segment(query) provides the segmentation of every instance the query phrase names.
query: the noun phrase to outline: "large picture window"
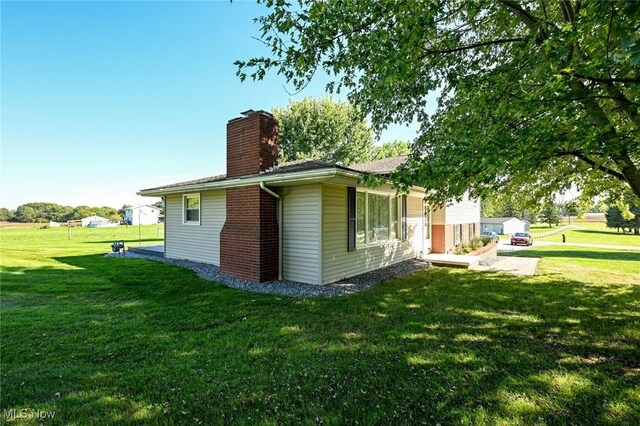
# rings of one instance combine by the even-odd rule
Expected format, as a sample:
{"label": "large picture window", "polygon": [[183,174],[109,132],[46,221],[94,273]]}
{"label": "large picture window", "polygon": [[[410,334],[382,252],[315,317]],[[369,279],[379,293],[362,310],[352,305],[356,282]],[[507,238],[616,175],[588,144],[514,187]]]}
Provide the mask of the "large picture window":
{"label": "large picture window", "polygon": [[398,239],[400,222],[399,221],[399,207],[398,197],[373,193],[361,192],[357,192],[356,201],[356,242],[357,246],[380,243]]}
{"label": "large picture window", "polygon": [[187,194],[183,196],[183,223],[188,224],[200,224],[200,194]]}

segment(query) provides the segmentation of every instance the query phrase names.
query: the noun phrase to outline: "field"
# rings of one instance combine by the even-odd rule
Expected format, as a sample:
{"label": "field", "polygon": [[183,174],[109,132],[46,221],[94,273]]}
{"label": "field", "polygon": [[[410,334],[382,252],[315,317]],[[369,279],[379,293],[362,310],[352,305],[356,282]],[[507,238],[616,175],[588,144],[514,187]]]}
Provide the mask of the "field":
{"label": "field", "polygon": [[[605,223],[601,222],[575,222],[574,224],[580,228],[572,229],[564,232],[568,243],[583,243],[609,245],[630,246],[640,246],[640,235],[630,234],[624,234],[613,229],[607,228]],[[556,228],[550,228],[545,225],[536,224],[532,226],[532,233],[543,232]],[[562,242],[562,232],[554,235],[539,239],[542,241],[547,241]],[[559,226],[564,226],[564,223]]]}
{"label": "field", "polygon": [[[595,250],[566,246],[550,246],[515,254],[541,256],[539,275],[527,278],[436,267],[346,298],[297,299],[238,291],[199,279],[190,271],[146,260],[103,257],[113,239],[138,240],[136,227],[97,229],[74,229],[70,242],[64,229],[0,229],[2,273],[1,372],[1,407],[10,408],[55,411],[51,424],[192,423],[230,423],[253,424],[305,423],[543,424],[640,424],[640,252]],[[156,227],[142,227],[142,240],[151,244],[158,241]],[[24,423],[39,424],[34,418]]]}

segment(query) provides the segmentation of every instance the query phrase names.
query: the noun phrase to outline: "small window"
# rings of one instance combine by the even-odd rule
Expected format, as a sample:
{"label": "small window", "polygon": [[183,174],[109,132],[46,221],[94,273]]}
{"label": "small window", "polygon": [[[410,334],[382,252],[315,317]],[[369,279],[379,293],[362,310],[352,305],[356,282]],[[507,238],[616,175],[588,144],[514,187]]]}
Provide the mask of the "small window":
{"label": "small window", "polygon": [[390,233],[389,237],[393,240],[398,238],[398,228],[399,224],[398,219],[398,197],[393,196],[395,197],[391,197],[390,221]]}
{"label": "small window", "polygon": [[462,223],[457,225],[453,225],[454,231],[454,245],[462,244],[463,240],[463,227]]}
{"label": "small window", "polygon": [[188,224],[200,224],[200,194],[188,194],[183,196],[183,223]]}
{"label": "small window", "polygon": [[422,203],[424,204],[424,218],[425,227],[424,231],[425,235],[424,236],[425,239],[431,239],[431,217],[430,208],[426,203]]}
{"label": "small window", "polygon": [[365,192],[357,192],[356,201],[356,244],[359,246],[365,244],[366,214],[366,209]]}

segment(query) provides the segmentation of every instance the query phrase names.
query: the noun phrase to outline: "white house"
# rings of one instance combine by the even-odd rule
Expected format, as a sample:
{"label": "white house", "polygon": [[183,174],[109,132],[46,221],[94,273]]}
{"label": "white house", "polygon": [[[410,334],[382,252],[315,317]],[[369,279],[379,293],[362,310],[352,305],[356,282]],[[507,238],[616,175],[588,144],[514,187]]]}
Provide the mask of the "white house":
{"label": "white house", "polygon": [[277,123],[271,114],[263,111],[249,111],[227,123],[227,174],[140,190],[139,195],[163,197],[165,204],[165,225],[164,254],[166,258],[185,259],[218,265],[223,274],[254,281],[266,281],[281,278],[311,284],[326,284],[417,257],[430,252],[449,253],[457,244],[467,241],[480,231],[480,207],[478,201],[466,199],[443,208],[433,208],[424,202],[425,190],[416,186],[401,196],[388,183],[372,189],[359,182],[367,174],[385,175],[404,162],[407,157],[395,157],[347,167],[315,160],[296,161],[277,165]]}
{"label": "white house", "polygon": [[82,227],[86,227],[93,223],[96,224],[105,224],[109,223],[109,219],[95,215],[87,217],[81,219]]}
{"label": "white house", "polygon": [[133,207],[126,209],[124,213],[124,223],[130,225],[146,225],[157,224],[159,221],[160,209],[156,207],[147,205],[143,205],[141,206]]}
{"label": "white house", "polygon": [[513,217],[500,217],[498,218],[481,218],[481,228],[482,232],[491,231],[500,234],[512,234],[518,232],[526,232],[530,230],[530,222]]}

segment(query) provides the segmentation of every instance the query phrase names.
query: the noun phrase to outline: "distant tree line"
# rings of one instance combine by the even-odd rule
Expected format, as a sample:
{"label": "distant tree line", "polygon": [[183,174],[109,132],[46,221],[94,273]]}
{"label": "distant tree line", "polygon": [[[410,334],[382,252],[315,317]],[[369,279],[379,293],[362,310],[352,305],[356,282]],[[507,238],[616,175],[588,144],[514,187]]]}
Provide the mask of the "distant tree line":
{"label": "distant tree line", "polygon": [[47,223],[51,221],[58,222],[65,222],[71,220],[79,220],[86,217],[96,215],[112,220],[120,221],[122,218],[118,210],[111,207],[100,207],[80,206],[74,207],[45,202],[32,202],[18,206],[16,210],[10,210],[6,208],[0,208],[0,220],[25,223]]}

